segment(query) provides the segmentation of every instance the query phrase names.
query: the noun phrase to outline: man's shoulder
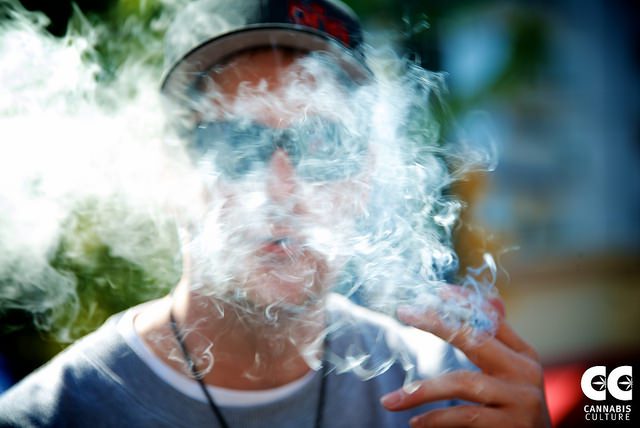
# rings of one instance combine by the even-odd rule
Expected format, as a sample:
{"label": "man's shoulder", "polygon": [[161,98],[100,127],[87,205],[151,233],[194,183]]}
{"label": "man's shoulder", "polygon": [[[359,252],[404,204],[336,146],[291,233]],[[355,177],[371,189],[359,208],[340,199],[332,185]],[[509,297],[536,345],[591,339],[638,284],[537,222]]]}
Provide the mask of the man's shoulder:
{"label": "man's shoulder", "polygon": [[50,361],[29,375],[0,396],[0,425],[17,426],[38,426],[58,423],[65,420],[82,409],[85,409],[107,397],[113,398],[118,392],[120,380],[110,365],[111,361],[121,361],[129,353],[126,345],[116,331],[116,324],[121,314],[112,317],[98,329],[68,347]]}
{"label": "man's shoulder", "polygon": [[357,304],[344,296],[333,293],[329,296],[327,304],[332,316],[332,335],[353,349],[353,344],[359,344],[362,351],[368,351],[368,358],[372,359],[375,353],[379,362],[394,360],[414,366],[417,372],[423,376],[433,376],[443,372],[462,367],[468,363],[463,355],[447,342],[432,334],[404,324],[389,316],[372,310]]}
{"label": "man's shoulder", "polygon": [[82,372],[99,370],[105,365],[100,361],[109,359],[111,354],[115,354],[122,355],[122,351],[126,349],[126,345],[118,333],[116,326],[123,313],[119,313],[112,316],[96,330],[81,338],[66,348],[47,363],[25,378],[27,380],[37,377],[48,376],[56,372],[66,372],[71,376],[82,376]]}
{"label": "man's shoulder", "polygon": [[377,334],[384,334],[393,344],[397,341],[405,342],[415,348],[422,350],[448,346],[447,342],[430,333],[405,325],[388,315],[372,310],[360,305],[341,295],[333,293],[328,297],[328,307],[334,318],[333,322],[347,326],[354,326],[369,337],[376,337]]}
{"label": "man's shoulder", "polygon": [[[389,316],[361,306],[343,296],[332,294],[328,299],[327,303],[331,319],[329,326],[329,347],[331,353],[327,356],[334,374],[329,383],[333,385],[332,396],[338,402],[352,402],[356,408],[367,408],[373,410],[367,423],[373,426],[406,426],[411,417],[439,407],[450,405],[447,401],[432,403],[404,412],[395,413],[384,410],[379,404],[379,398],[384,394],[400,388],[403,384],[419,379],[432,378],[447,372],[465,367],[465,359],[448,343],[432,334],[403,324]],[[359,378],[365,382],[355,381],[355,377]]]}

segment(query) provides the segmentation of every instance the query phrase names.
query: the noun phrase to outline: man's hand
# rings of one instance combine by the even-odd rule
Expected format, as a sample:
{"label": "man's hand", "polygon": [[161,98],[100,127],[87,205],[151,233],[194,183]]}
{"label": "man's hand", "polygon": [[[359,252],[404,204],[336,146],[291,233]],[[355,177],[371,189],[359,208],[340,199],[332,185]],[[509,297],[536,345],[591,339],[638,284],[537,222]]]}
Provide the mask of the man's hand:
{"label": "man's hand", "polygon": [[[463,352],[482,372],[461,370],[447,373],[435,378],[419,381],[406,390],[400,389],[385,395],[381,401],[384,407],[393,411],[403,410],[440,400],[458,399],[478,403],[478,405],[463,405],[433,410],[413,418],[409,423],[414,427],[551,427],[544,394],[542,366],[536,352],[505,323],[501,316],[495,337],[479,340],[466,333],[452,330],[432,311],[405,307],[398,310],[398,318],[402,321],[449,341]],[[496,302],[501,309],[502,302]]]}

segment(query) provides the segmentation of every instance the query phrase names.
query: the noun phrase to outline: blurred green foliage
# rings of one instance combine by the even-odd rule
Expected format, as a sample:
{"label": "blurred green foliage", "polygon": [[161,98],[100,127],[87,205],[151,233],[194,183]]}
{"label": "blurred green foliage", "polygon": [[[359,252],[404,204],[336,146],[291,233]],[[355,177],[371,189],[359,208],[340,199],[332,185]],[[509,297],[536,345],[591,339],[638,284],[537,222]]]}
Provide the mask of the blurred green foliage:
{"label": "blurred green foliage", "polygon": [[[178,240],[169,221],[154,223],[151,218],[139,217],[139,221],[129,223],[124,219],[132,214],[124,206],[113,201],[99,201],[90,199],[83,202],[73,210],[63,227],[62,237],[51,261],[51,266],[58,271],[71,273],[76,281],[77,304],[63,316],[54,316],[55,322],[60,326],[53,326],[55,332],[69,325],[68,335],[70,339],[79,337],[95,329],[110,315],[131,306],[166,294],[177,281],[180,274],[180,264]],[[133,247],[151,250],[137,261],[118,254],[106,239],[109,232],[101,230],[105,224],[124,225],[125,230],[117,233],[146,238],[147,242],[135,243]],[[132,225],[136,230],[126,230],[127,224]]]}
{"label": "blurred green foliage", "polygon": [[[51,253],[49,263],[54,270],[70,280],[64,287],[56,287],[56,292],[64,294],[57,305],[38,305],[37,300],[49,298],[47,293],[30,296],[31,305],[23,309],[18,305],[3,305],[12,308],[0,314],[2,333],[16,333],[21,329],[32,330],[28,318],[33,315],[33,324],[48,338],[68,343],[96,329],[110,315],[142,302],[165,295],[178,280],[181,272],[181,261],[175,224],[167,218],[155,218],[145,213],[137,213],[116,198],[107,201],[88,198],[79,202],[71,211],[61,228],[59,242]],[[23,287],[20,291],[33,294],[30,287]],[[123,236],[131,239],[123,243]],[[16,302],[22,300],[17,295]]]}

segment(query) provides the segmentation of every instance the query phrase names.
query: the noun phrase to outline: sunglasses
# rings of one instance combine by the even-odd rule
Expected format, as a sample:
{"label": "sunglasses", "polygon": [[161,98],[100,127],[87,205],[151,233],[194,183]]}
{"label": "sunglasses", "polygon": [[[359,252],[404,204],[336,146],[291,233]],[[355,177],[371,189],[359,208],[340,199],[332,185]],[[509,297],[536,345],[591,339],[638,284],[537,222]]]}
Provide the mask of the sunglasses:
{"label": "sunglasses", "polygon": [[273,128],[261,123],[244,120],[235,120],[200,123],[195,130],[191,149],[194,156],[199,157],[206,156],[214,159],[216,167],[227,179],[238,180],[266,166],[277,149],[285,151],[295,169],[297,176],[306,181],[317,182],[342,180],[353,176],[361,171],[367,149],[366,136],[356,135],[340,123],[324,119],[308,118],[290,127],[284,128]]}

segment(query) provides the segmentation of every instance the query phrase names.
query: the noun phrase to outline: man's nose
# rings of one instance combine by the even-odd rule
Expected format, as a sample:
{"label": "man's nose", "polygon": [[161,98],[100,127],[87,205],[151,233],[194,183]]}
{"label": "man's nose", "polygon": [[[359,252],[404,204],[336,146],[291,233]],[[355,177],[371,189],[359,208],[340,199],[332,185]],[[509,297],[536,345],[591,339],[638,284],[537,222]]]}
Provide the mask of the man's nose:
{"label": "man's nose", "polygon": [[269,164],[269,175],[267,181],[267,193],[273,201],[281,202],[288,200],[293,196],[296,190],[296,180],[294,167],[288,154],[282,148],[278,148],[272,155]]}

